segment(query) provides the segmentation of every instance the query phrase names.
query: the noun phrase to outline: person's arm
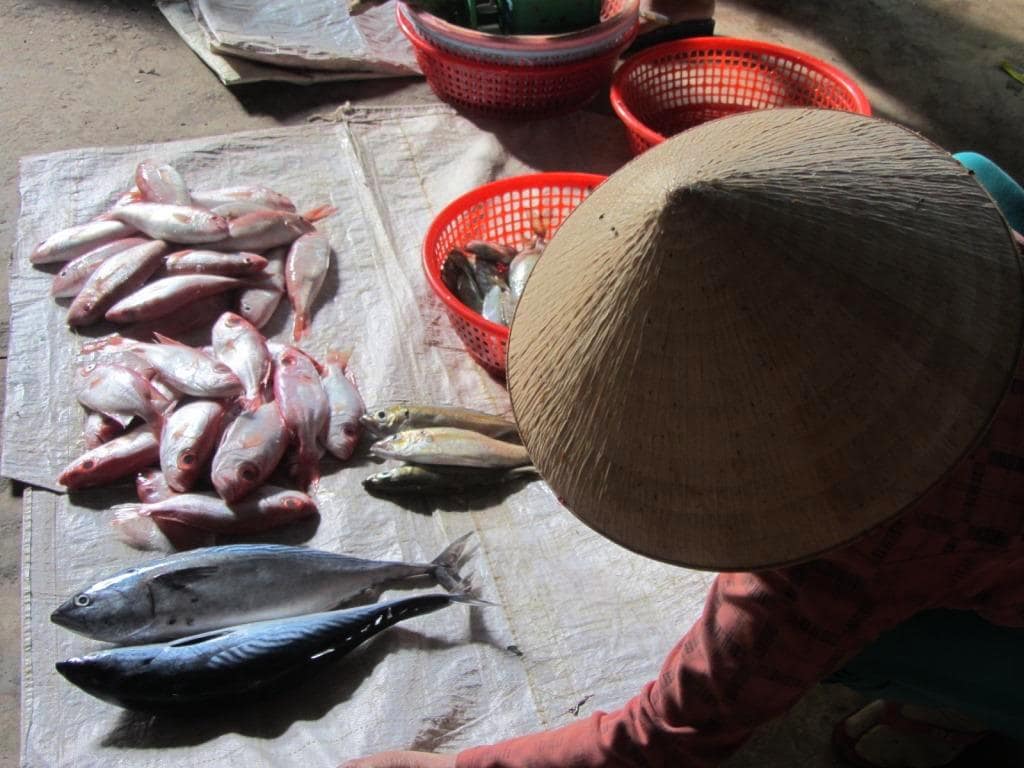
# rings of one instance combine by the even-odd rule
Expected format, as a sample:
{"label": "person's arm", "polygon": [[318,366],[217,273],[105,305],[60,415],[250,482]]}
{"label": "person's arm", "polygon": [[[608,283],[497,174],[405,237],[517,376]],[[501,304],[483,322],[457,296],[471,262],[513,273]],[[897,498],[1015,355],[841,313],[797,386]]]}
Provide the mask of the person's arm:
{"label": "person's arm", "polygon": [[620,710],[591,717],[560,728],[461,752],[454,761],[445,755],[442,762],[426,762],[412,753],[389,753],[398,762],[376,762],[371,758],[346,764],[347,768],[466,768],[636,768],[643,765],[678,768],[707,768],[717,765],[744,742],[756,726],[786,711],[814,684],[841,665],[872,637],[872,605],[864,581],[834,561],[822,560],[790,568],[758,574],[723,574],[714,582],[702,616],[669,655],[658,678]]}

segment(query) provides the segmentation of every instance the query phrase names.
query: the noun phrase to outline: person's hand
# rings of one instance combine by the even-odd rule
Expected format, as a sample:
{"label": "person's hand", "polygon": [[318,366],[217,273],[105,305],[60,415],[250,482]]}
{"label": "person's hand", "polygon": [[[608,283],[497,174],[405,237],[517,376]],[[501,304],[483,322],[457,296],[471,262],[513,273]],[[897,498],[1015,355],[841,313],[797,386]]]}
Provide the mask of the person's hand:
{"label": "person's hand", "polygon": [[409,751],[389,751],[361,758],[344,763],[338,768],[455,768],[456,755],[452,754],[446,755]]}

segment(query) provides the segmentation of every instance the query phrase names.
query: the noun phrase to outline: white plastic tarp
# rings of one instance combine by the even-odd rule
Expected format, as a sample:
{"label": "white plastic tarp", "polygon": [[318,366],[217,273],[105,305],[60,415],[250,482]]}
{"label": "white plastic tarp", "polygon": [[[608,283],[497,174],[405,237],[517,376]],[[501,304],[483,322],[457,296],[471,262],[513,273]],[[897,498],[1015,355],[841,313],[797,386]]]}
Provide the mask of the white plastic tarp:
{"label": "white plastic tarp", "polygon": [[[81,338],[67,330],[63,308],[48,297],[50,274],[27,264],[32,245],[55,230],[99,214],[126,189],[138,160],[155,157],[175,165],[196,188],[258,181],[292,196],[302,209],[330,202],[340,212],[318,225],[330,238],[336,255],[305,346],[314,356],[336,347],[351,352],[351,369],[368,404],[406,401],[455,404],[508,414],[507,393],[468,357],[420,272],[420,242],[431,219],[454,197],[486,181],[535,169],[610,172],[627,159],[622,129],[610,118],[587,114],[511,127],[474,123],[440,107],[352,112],[334,123],[151,145],[67,151],[21,161],[22,208],[11,276],[11,335],[4,430],[3,473],[31,485],[24,495],[24,630],[22,736],[23,764],[31,766],[336,765],[345,759],[389,747],[450,751],[556,725],[619,705],[655,675],[665,653],[699,614],[710,575],[656,564],[611,544],[574,520],[541,481],[481,495],[397,503],[367,495],[360,481],[381,466],[363,457],[346,466],[324,463],[317,524],[295,526],[268,538],[372,558],[428,561],[460,534],[473,531],[476,552],[467,565],[483,597],[498,605],[485,609],[456,606],[400,624],[370,641],[326,672],[266,702],[241,702],[195,717],[136,714],[96,700],[59,677],[53,663],[101,646],[50,623],[49,614],[64,598],[100,577],[153,556],[128,549],[111,534],[109,506],[134,498],[129,485],[67,495],[57,492],[56,475],[82,448],[83,411],[72,400],[70,380]],[[285,340],[291,320],[283,307],[267,330]]]}

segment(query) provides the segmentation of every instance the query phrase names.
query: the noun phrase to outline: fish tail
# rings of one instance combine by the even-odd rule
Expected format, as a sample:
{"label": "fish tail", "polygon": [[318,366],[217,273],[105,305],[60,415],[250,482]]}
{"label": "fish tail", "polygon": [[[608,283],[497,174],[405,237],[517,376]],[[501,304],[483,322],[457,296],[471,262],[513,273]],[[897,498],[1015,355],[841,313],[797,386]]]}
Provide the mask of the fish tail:
{"label": "fish tail", "polygon": [[264,399],[262,390],[251,396],[247,396],[239,398],[239,403],[244,411],[249,412],[255,411],[264,404]]}
{"label": "fish tail", "polygon": [[308,494],[313,492],[317,489],[320,479],[319,464],[319,460],[313,461],[304,461],[301,459],[293,465],[292,470],[293,477],[300,490]]}
{"label": "fish tail", "polygon": [[454,593],[447,596],[450,601],[480,607],[492,607],[497,605],[496,603],[482,599],[469,592],[462,593]]}
{"label": "fish tail", "polygon": [[464,559],[465,544],[472,534],[470,531],[447,546],[443,552],[430,562],[433,567],[432,573],[439,585],[449,592],[454,593],[465,593],[470,587],[470,580],[461,576],[458,570]]}
{"label": "fish tail", "polygon": [[343,351],[334,349],[329,349],[324,358],[328,364],[337,364],[343,371],[347,369],[352,352],[348,350]]}
{"label": "fish tail", "polygon": [[188,348],[188,345],[167,336],[155,330],[152,335],[159,343],[171,346],[185,347]]}
{"label": "fish tail", "polygon": [[533,464],[529,464],[518,467],[515,467],[507,471],[506,477],[515,479],[522,478],[533,478],[540,477],[539,471]]}
{"label": "fish tail", "polygon": [[339,210],[336,207],[331,205],[320,205],[302,214],[302,218],[310,222],[315,222],[331,216]]}
{"label": "fish tail", "polygon": [[110,508],[114,515],[111,524],[118,526],[130,523],[140,517],[149,516],[144,509],[144,505],[140,503],[121,503]]}

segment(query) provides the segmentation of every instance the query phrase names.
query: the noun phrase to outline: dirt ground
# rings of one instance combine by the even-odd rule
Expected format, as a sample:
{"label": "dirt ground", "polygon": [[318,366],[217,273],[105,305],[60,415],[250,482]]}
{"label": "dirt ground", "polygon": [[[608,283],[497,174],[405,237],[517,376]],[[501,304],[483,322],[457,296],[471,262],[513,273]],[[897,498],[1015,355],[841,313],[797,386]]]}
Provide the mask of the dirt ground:
{"label": "dirt ground", "polygon": [[[217,134],[304,121],[348,101],[386,103],[433,100],[431,92],[417,79],[307,87],[261,84],[227,90],[186,47],[149,2],[126,0],[0,0],[0,251],[7,255],[0,270],[0,366],[5,366],[7,339],[7,268],[19,206],[17,191],[18,160],[21,156],[83,146],[144,143]],[[847,0],[843,4],[809,0],[719,0],[718,33],[782,43],[824,58],[852,74],[864,87],[878,115],[905,123],[951,151],[970,149],[989,155],[1018,178],[1024,178],[1024,88],[999,67],[1005,59],[1024,71],[1024,18],[1019,0]],[[818,768],[840,765],[827,748],[833,722],[858,704],[859,698],[837,687],[815,689],[788,717],[766,728],[728,763],[729,768]],[[20,498],[5,480],[0,491],[0,767],[18,764],[20,617]],[[1024,766],[1024,756],[1005,745],[973,756],[970,766]],[[601,99],[588,108],[607,112],[607,100]]]}

